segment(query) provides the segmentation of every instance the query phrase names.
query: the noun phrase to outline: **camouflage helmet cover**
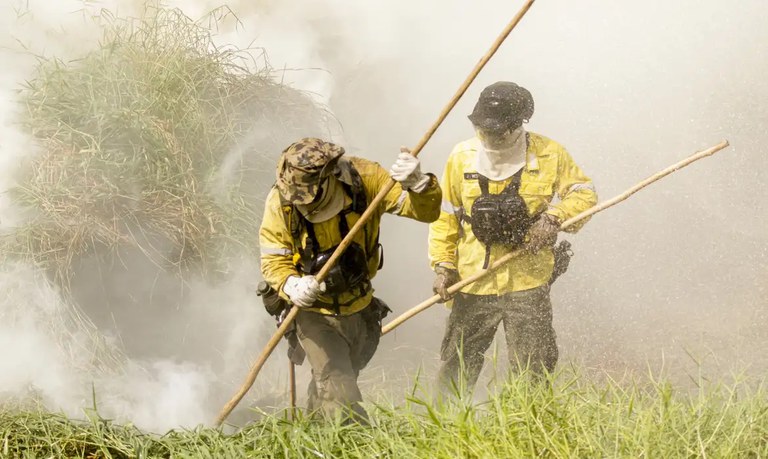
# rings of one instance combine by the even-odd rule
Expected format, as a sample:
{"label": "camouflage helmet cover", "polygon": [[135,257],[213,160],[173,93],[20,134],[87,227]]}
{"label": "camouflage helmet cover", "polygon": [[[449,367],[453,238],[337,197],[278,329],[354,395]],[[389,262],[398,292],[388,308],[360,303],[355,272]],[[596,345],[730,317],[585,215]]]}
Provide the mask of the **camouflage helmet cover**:
{"label": "camouflage helmet cover", "polygon": [[322,179],[332,174],[339,159],[346,152],[343,148],[335,144],[316,138],[304,138],[287,147],[283,152],[278,163],[276,173],[278,190],[283,197],[295,205],[303,205],[310,204],[315,198],[320,189]]}

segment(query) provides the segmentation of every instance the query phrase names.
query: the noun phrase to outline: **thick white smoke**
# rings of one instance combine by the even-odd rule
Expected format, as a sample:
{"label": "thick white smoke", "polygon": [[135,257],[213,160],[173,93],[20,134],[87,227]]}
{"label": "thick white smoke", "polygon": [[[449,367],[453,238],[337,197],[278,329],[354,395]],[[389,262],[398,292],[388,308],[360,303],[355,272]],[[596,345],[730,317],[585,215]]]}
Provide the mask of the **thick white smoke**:
{"label": "thick white smoke", "polygon": [[[110,303],[89,312],[84,321],[70,299],[53,287],[45,275],[32,266],[19,266],[4,257],[0,278],[0,344],[3,350],[0,360],[0,393],[3,401],[35,398],[52,410],[61,410],[72,416],[80,417],[95,404],[100,414],[156,431],[211,422],[226,393],[240,380],[262,340],[273,327],[271,320],[257,312],[253,289],[258,279],[256,260],[245,261],[237,276],[224,285],[211,286],[201,280],[176,278],[127,254],[113,270],[118,274],[88,268],[93,260],[83,259],[80,274],[91,277],[80,284],[114,293],[101,296],[107,300],[130,297],[131,291],[144,284],[132,281],[147,276],[157,297],[173,289],[183,293],[183,302],[156,309],[136,301],[116,310]],[[101,33],[98,17],[101,7],[128,14],[142,13],[135,5],[73,1],[49,2],[4,1],[0,6],[4,34],[0,43],[0,58],[6,64],[0,80],[0,222],[4,231],[11,230],[26,218],[7,193],[26,159],[35,154],[37,146],[22,126],[23,108],[17,94],[26,80],[30,78],[38,58],[77,59],[97,46]],[[123,350],[129,360],[104,368],[104,356],[120,361]],[[265,386],[267,394],[285,390],[275,382]],[[135,292],[136,298],[146,298],[145,292]],[[168,301],[177,301],[178,295],[168,295]],[[265,374],[273,372],[271,364]]]}
{"label": "thick white smoke", "polygon": [[[759,376],[768,366],[760,351],[768,343],[766,307],[766,203],[761,198],[762,175],[768,164],[761,150],[768,137],[761,124],[768,118],[768,87],[763,77],[768,69],[768,3],[750,0],[735,5],[707,0],[609,2],[553,0],[537,2],[423,152],[423,169],[440,174],[451,145],[472,135],[466,116],[483,86],[498,80],[513,80],[532,90],[537,110],[528,128],[562,142],[595,182],[604,200],[686,155],[728,138],[731,148],[686,169],[593,219],[580,234],[571,238],[576,254],[569,272],[552,288],[562,361],[574,360],[615,373],[661,367],[662,355],[671,374],[681,380],[696,368],[688,353],[702,359],[702,371],[715,380],[737,367]],[[242,1],[228,2],[240,21],[229,20],[217,33],[218,42],[265,47],[273,67],[285,70],[284,81],[312,92],[333,111],[344,130],[337,137],[349,151],[390,165],[400,145],[414,145],[475,63],[523,2],[405,1]],[[243,269],[242,279],[215,290],[202,284],[194,286],[190,301],[177,307],[179,315],[156,316],[143,309],[138,323],[157,331],[146,338],[139,359],[122,379],[97,381],[99,408],[154,430],[209,421],[245,375],[249,361],[263,346],[273,327],[249,289],[259,275],[253,266]],[[29,3],[18,19],[12,8],[28,3],[4,1],[2,56],[7,65],[0,79],[0,186],[10,186],[18,159],[35,151],[32,142],[16,128],[15,90],[29,74],[34,58],[20,51],[20,42],[37,54],[73,59],[95,44],[98,28],[81,12],[106,7],[124,14],[139,14],[143,1]],[[74,414],[91,403],[89,378],[77,372],[78,362],[61,362],[51,335],[28,314],[55,314],[56,292],[41,290],[33,274],[22,268],[3,272],[3,285],[18,286],[2,305],[14,325],[0,327],[0,341],[20,351],[0,358],[0,392],[18,394],[34,387],[49,405]],[[426,263],[426,226],[389,217],[384,220],[385,267],[375,282],[378,293],[398,314],[429,296],[432,278]],[[414,374],[419,364],[434,367],[446,313],[439,305],[384,339],[372,366],[390,375]],[[257,393],[284,386],[283,358],[275,358],[254,389]],[[166,1],[195,18],[220,5],[219,1]],[[19,218],[4,199],[0,218],[5,226]]]}

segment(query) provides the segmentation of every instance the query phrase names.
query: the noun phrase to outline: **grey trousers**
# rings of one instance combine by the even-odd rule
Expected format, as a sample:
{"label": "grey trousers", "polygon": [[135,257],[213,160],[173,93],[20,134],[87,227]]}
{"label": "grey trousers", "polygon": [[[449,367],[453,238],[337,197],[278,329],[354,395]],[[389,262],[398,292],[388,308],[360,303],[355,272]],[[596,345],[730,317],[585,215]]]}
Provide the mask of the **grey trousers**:
{"label": "grey trousers", "polygon": [[371,359],[379,343],[382,313],[381,306],[386,307],[384,303],[375,298],[366,309],[348,316],[330,316],[308,311],[300,311],[296,317],[296,330],[298,339],[312,368],[312,378],[308,390],[308,407],[311,412],[328,417],[340,415],[361,419],[367,418],[365,412],[359,404],[363,399],[357,383],[359,373]]}
{"label": "grey trousers", "polygon": [[503,323],[509,359],[514,371],[520,370],[520,366],[527,367],[535,374],[541,374],[545,371],[554,371],[558,356],[549,291],[549,284],[533,289],[501,295],[472,295],[460,293],[456,295],[449,318],[441,349],[442,364],[438,376],[441,386],[446,389],[458,384],[461,364],[463,360],[463,381],[467,389],[474,387],[484,363],[484,355],[494,338],[499,323]]}

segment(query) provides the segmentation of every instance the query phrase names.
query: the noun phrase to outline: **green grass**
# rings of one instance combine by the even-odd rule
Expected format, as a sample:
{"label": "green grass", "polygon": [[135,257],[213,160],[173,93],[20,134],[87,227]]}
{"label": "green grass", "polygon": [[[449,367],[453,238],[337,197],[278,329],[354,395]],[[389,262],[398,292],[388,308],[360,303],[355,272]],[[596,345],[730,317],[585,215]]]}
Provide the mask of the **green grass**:
{"label": "green grass", "polygon": [[309,458],[412,457],[436,458],[557,457],[768,457],[768,395],[762,386],[742,382],[731,385],[716,385],[690,393],[677,393],[670,384],[652,380],[631,384],[608,381],[596,384],[578,376],[560,376],[552,386],[531,383],[525,378],[512,379],[485,403],[473,404],[463,399],[431,402],[412,393],[404,404],[382,403],[368,406],[373,426],[347,425],[315,422],[304,419],[290,423],[280,415],[269,415],[231,435],[215,429],[174,430],[164,435],[146,434],[131,426],[120,426],[91,414],[88,421],[73,421],[56,414],[31,411],[10,411],[0,414],[0,451],[7,457],[301,457]]}

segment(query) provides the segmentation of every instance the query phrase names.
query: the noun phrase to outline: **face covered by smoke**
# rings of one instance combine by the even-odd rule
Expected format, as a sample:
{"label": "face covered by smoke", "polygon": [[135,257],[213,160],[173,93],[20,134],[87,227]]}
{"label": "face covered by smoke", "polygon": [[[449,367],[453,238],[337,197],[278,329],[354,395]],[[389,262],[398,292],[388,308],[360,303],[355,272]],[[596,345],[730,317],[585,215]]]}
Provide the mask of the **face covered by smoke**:
{"label": "face covered by smoke", "polygon": [[[754,352],[768,344],[766,308],[766,204],[757,195],[768,160],[758,154],[768,139],[759,121],[767,118],[768,86],[761,80],[768,68],[768,31],[760,21],[768,12],[765,2],[749,0],[736,9],[722,2],[685,0],[671,5],[663,1],[619,3],[554,1],[536,3],[423,151],[423,170],[440,174],[452,144],[474,135],[467,117],[482,88],[497,80],[512,80],[532,91],[537,111],[526,128],[562,142],[595,183],[604,200],[687,154],[728,138],[733,147],[678,174],[591,221],[573,241],[576,254],[569,271],[552,289],[561,358],[616,372],[645,368],[645,362],[672,364],[678,376],[690,370],[690,354],[716,360],[711,375],[716,379],[735,366],[750,366],[758,373],[768,367],[767,360]],[[239,20],[217,31],[217,42],[265,47],[273,67],[287,69],[281,77],[288,83],[311,92],[332,110],[344,131],[338,138],[350,154],[358,154],[390,165],[401,145],[416,142],[519,5],[499,0],[477,3],[454,0],[345,2],[340,0],[284,2],[263,0],[228,2]],[[261,348],[273,328],[248,289],[257,268],[244,267],[242,277],[215,289],[199,284],[173,317],[144,312],[139,327],[166,322],[168,327],[150,339],[122,377],[97,381],[101,409],[154,430],[209,421],[247,369],[248,358]],[[77,367],[86,363],[62,359],[52,333],[32,313],[55,318],[58,292],[40,288],[37,275],[23,267],[5,270],[1,283],[13,292],[2,305],[4,317],[15,317],[0,329],[0,341],[30,358],[3,357],[0,392],[20,395],[33,386],[50,408],[75,414],[90,403],[90,386]],[[31,3],[19,18],[7,3],[2,20],[10,36],[2,51],[6,68],[0,80],[2,188],[10,186],[17,159],[34,151],[33,143],[16,128],[16,89],[35,63],[15,39],[36,53],[68,59],[95,45],[97,27],[79,10],[84,2]],[[398,313],[430,296],[432,276],[426,264],[426,225],[388,217],[381,233],[388,260],[375,282],[377,293]],[[416,374],[418,364],[435,365],[446,312],[437,306],[383,339],[372,365],[391,373]],[[212,1],[166,1],[195,18],[220,5]],[[142,1],[88,2],[87,6],[113,8],[122,14],[139,14]],[[275,366],[266,368],[256,386],[282,384]],[[11,224],[19,215],[3,200],[2,225]],[[225,382],[224,394],[212,393],[214,381]],[[90,342],[77,336],[72,343]]]}

